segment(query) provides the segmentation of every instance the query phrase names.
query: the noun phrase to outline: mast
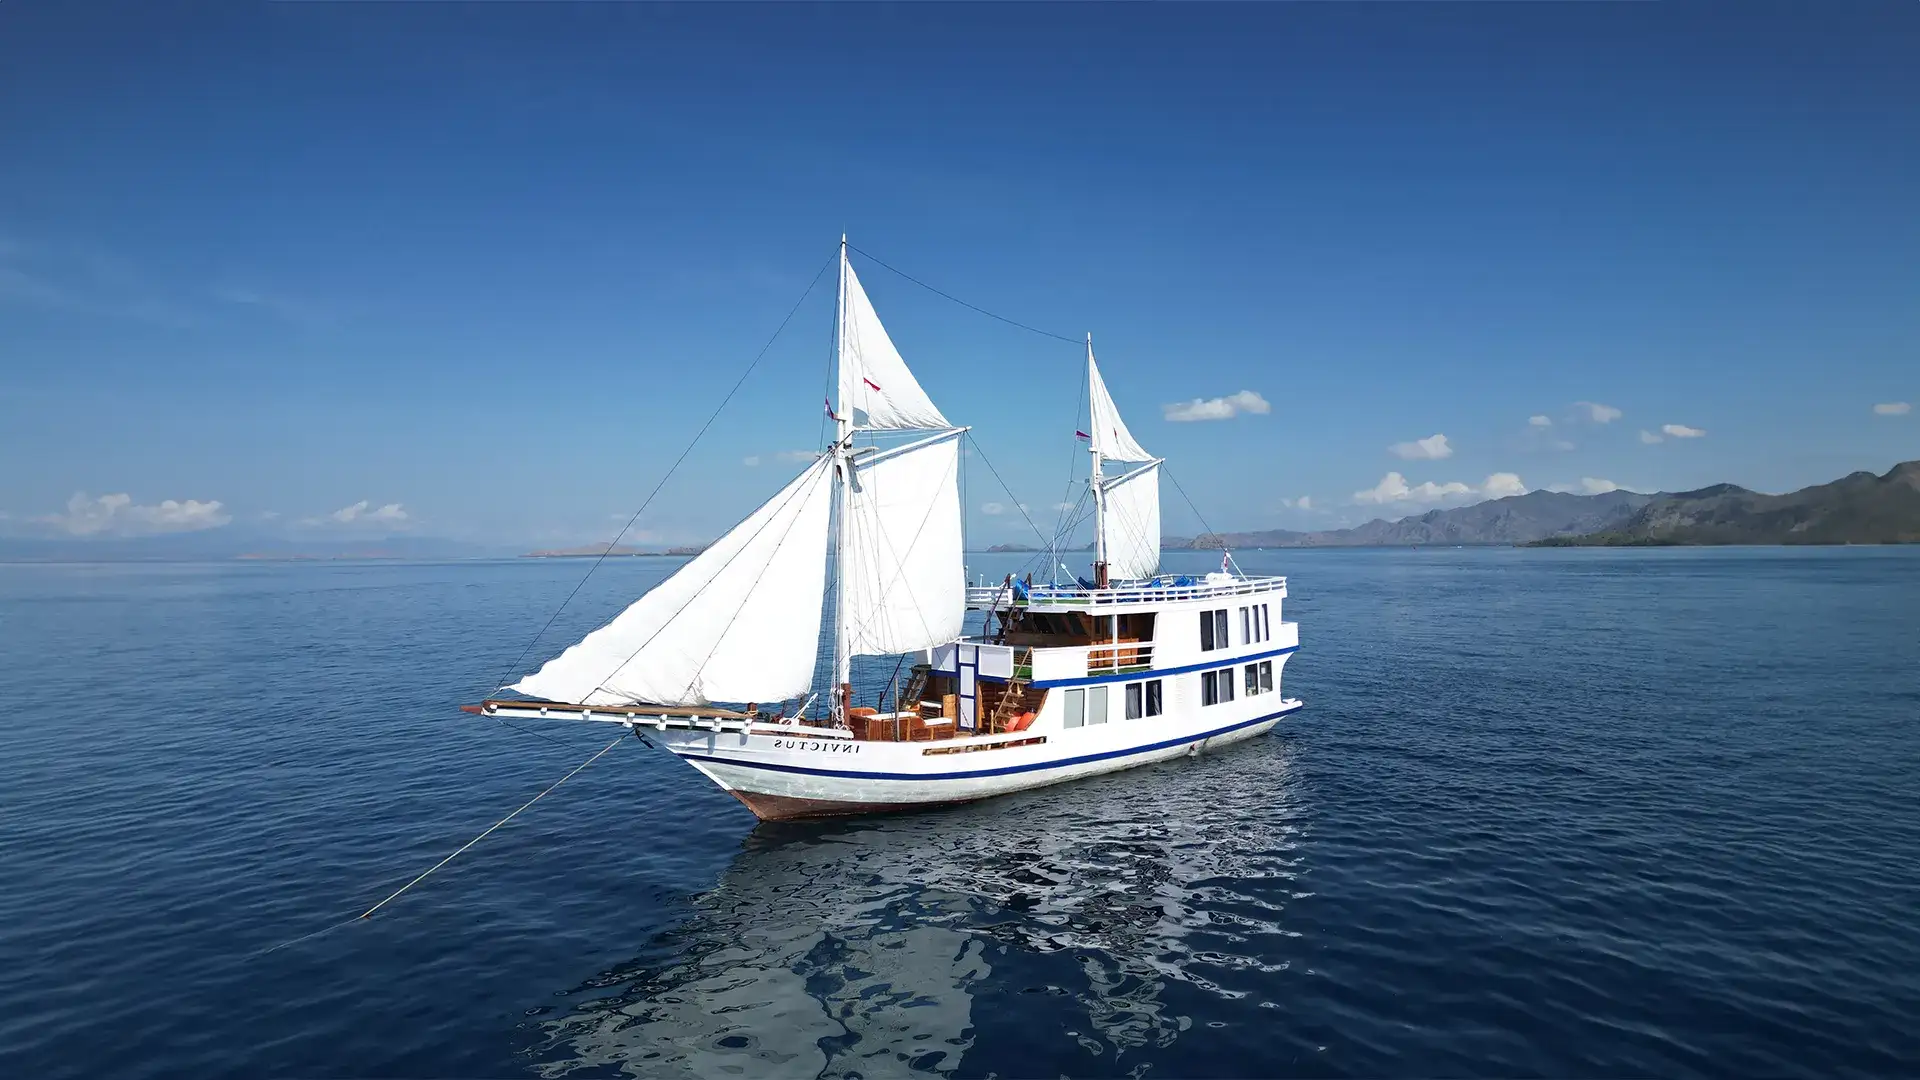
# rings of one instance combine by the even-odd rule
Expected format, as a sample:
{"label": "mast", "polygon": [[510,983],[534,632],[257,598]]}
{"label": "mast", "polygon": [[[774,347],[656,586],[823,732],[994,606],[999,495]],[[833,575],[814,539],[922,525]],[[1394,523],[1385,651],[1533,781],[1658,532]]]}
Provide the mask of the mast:
{"label": "mast", "polygon": [[[842,540],[851,509],[851,444],[852,420],[849,402],[843,396],[836,409],[835,474],[836,489],[833,534],[829,540],[835,559],[834,658],[831,716],[844,726],[850,701],[850,656],[845,615],[847,571]],[[843,354],[846,331],[846,308],[847,240],[844,232],[841,240],[835,332],[836,367],[844,362]]]}
{"label": "mast", "polygon": [[[1094,564],[1094,583],[1097,588],[1105,588],[1108,583],[1106,548],[1103,479],[1100,447],[1098,438],[1089,438],[1092,459],[1090,480],[1095,506],[1096,558]],[[1086,336],[1087,360],[1089,372],[1088,387],[1091,396],[1093,385],[1094,360],[1090,332]],[[1090,426],[1098,422],[1091,414],[1091,401],[1090,397]]]}

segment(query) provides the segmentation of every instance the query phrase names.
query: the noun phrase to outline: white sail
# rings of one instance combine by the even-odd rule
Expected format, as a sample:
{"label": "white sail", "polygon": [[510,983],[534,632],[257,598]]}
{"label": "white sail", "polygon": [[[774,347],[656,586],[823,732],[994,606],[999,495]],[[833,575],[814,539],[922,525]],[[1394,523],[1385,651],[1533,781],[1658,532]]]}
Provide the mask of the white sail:
{"label": "white sail", "polygon": [[839,572],[843,575],[843,620],[849,655],[888,655],[948,643],[961,635],[965,609],[965,576],[957,479],[961,428],[897,449],[853,457],[854,482],[841,532]]}
{"label": "white sail", "polygon": [[1104,496],[1101,511],[1109,575],[1116,580],[1137,580],[1151,577],[1158,571],[1161,557],[1161,518],[1158,477],[1160,461],[1156,460],[1120,476],[1103,481]]}
{"label": "white sail", "polygon": [[543,700],[595,705],[645,702],[669,705],[700,705],[712,702],[776,702],[808,690],[815,666],[822,613],[832,491],[830,459],[822,458],[736,527],[611,621],[511,688]]}
{"label": "white sail", "polygon": [[1090,395],[1090,434],[1093,451],[1106,460],[1129,462],[1150,460],[1153,456],[1143,449],[1131,434],[1115,405],[1094,360],[1090,340],[1088,346],[1088,364]]}
{"label": "white sail", "polygon": [[844,297],[839,362],[839,409],[857,430],[945,429],[952,427],[921,388],[891,340],[843,252]]}

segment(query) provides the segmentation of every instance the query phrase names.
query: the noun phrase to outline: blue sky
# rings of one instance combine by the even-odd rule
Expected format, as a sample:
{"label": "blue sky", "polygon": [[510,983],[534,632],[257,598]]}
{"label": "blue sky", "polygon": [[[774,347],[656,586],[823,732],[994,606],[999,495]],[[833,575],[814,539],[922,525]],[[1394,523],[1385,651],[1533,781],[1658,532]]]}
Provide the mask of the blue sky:
{"label": "blue sky", "polygon": [[[326,535],[402,531],[522,545],[605,540],[654,484],[848,232],[855,245],[967,301],[1068,337],[1091,331],[1109,384],[1134,429],[1218,529],[1334,527],[1531,487],[1604,485],[1676,490],[1724,480],[1780,491],[1919,456],[1920,358],[1920,6],[1891,4],[1740,6],[1602,4],[1015,6],[270,5],[229,10],[0,4],[0,530],[106,536],[204,526]],[[975,315],[855,257],[875,304],[933,398],[975,437],[1014,495],[969,461],[969,525],[980,542],[1031,537],[1010,502],[1050,523],[1073,463],[1080,350]],[[831,307],[830,273],[641,524],[643,542],[711,537],[784,482],[788,453],[817,447]],[[1167,531],[1198,528],[1169,488]],[[1197,399],[1212,405],[1184,423],[1168,410]]]}

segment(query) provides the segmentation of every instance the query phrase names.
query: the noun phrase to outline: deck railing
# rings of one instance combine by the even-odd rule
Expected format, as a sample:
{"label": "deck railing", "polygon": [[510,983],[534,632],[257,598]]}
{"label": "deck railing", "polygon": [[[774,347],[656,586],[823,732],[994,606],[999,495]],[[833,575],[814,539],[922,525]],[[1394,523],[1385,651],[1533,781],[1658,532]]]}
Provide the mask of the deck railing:
{"label": "deck railing", "polygon": [[974,609],[1024,607],[1036,610],[1051,607],[1078,608],[1212,598],[1275,592],[1286,589],[1285,576],[1237,578],[1223,582],[1196,580],[1190,585],[1126,583],[1103,589],[1089,589],[1078,586],[1033,586],[1024,598],[1018,598],[1005,585],[971,586],[967,589],[967,605]]}

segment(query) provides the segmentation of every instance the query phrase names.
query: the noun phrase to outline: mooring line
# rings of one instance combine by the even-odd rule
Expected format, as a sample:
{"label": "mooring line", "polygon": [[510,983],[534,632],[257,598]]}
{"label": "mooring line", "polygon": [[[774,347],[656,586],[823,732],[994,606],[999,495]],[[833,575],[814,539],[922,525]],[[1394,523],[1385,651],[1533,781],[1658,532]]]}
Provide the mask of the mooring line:
{"label": "mooring line", "polygon": [[366,919],[488,836],[599,759],[627,737],[624,732],[591,757],[477,836],[360,915],[339,922],[264,950],[254,955],[261,956],[309,940],[343,926]]}

